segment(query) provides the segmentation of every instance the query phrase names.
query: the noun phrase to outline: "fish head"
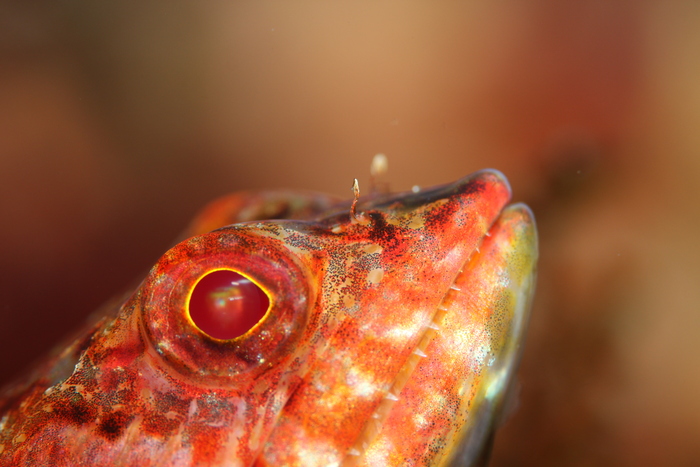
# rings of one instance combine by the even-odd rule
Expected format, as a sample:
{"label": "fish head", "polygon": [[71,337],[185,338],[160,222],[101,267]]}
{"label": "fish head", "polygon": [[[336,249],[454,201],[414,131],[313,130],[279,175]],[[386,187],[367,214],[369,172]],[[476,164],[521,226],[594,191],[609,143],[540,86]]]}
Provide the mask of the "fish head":
{"label": "fish head", "polygon": [[[310,196],[317,204],[299,203],[278,220],[267,219],[263,200],[251,207],[237,199],[236,216],[245,211],[248,220],[201,234],[201,220],[190,231],[197,234],[176,245],[159,260],[135,293],[91,334],[72,373],[23,401],[23,413],[14,412],[12,448],[20,460],[85,459],[127,465],[435,465],[476,461],[490,432],[518,359],[534,284],[537,244],[533,216],[523,204],[506,207],[511,191],[504,177],[495,171],[483,171],[448,185],[406,194],[378,195],[360,200],[352,210],[348,204],[332,208],[329,199]],[[51,442],[51,450],[31,448]]]}

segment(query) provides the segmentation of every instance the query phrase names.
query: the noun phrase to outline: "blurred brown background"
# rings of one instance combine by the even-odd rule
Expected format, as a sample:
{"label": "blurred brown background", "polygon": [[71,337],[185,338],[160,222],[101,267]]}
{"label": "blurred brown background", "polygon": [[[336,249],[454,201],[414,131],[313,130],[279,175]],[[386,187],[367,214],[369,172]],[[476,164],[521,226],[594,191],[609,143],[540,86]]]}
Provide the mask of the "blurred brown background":
{"label": "blurred brown background", "polygon": [[302,188],[348,195],[354,176],[366,187],[371,156],[382,151],[390,158],[389,183],[396,190],[447,182],[485,166],[500,169],[511,179],[516,200],[529,202],[538,217],[541,243],[540,281],[521,374],[520,409],[497,436],[493,465],[614,466],[700,465],[700,312],[700,249],[696,234],[700,221],[700,4],[693,2],[579,1],[369,2],[133,2],[105,3],[78,1],[0,3],[0,295],[0,376],[6,382],[48,349],[96,307],[135,280],[163,253],[198,208],[215,195],[243,188]]}

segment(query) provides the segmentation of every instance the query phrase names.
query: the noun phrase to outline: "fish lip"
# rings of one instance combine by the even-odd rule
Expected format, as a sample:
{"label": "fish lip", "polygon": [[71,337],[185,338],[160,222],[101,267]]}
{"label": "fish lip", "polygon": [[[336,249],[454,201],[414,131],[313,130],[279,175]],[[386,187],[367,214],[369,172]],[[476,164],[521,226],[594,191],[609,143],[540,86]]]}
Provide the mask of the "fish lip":
{"label": "fish lip", "polygon": [[518,214],[532,237],[528,244],[533,258],[532,267],[527,275],[528,279],[518,287],[520,299],[514,309],[511,320],[511,337],[508,342],[500,351],[496,361],[485,370],[487,374],[471,409],[475,412],[470,415],[470,420],[464,427],[459,439],[453,449],[447,451],[443,464],[450,467],[465,465],[487,465],[493,445],[494,432],[512,415],[513,408],[508,411],[509,399],[514,397],[514,388],[517,384],[517,372],[524,353],[525,344],[532,313],[532,308],[537,280],[537,261],[539,257],[539,240],[535,217],[530,207],[523,203],[519,202],[505,206],[495,221],[489,228],[488,232],[505,217]]}
{"label": "fish lip", "polygon": [[476,172],[468,176],[462,178],[459,182],[468,179],[473,176],[478,175],[490,175],[499,180],[499,184],[500,183],[505,186],[508,192],[512,195],[512,188],[510,183],[506,176],[500,171],[496,169],[489,168],[487,169],[483,169]]}

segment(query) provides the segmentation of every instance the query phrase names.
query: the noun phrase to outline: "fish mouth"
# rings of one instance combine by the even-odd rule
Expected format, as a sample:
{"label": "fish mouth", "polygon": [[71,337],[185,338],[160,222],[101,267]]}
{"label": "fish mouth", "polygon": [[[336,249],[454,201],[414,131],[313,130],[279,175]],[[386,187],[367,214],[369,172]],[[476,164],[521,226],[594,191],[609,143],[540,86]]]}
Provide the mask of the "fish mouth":
{"label": "fish mouth", "polygon": [[[521,342],[523,317],[513,320],[514,312],[523,316],[534,279],[536,240],[531,212],[521,204],[504,209],[510,197],[510,187],[500,171],[481,171],[450,184],[411,193],[372,196],[358,200],[354,211],[346,203],[314,222],[284,222],[285,240],[306,257],[318,285],[306,338],[289,361],[304,362],[289,394],[280,405],[280,412],[260,454],[261,465],[442,465],[467,444],[482,445],[480,431],[470,427],[491,426],[500,405],[504,377],[509,380],[514,364],[518,352],[509,342]],[[318,254],[307,238],[317,235],[324,239]]]}
{"label": "fish mouth", "polygon": [[[423,335],[400,371],[385,399],[380,403],[367,426],[352,448],[343,465],[355,465],[360,457],[369,465],[390,465],[398,446],[402,446],[400,457],[427,460],[427,465],[472,465],[488,455],[490,438],[502,415],[504,401],[520,359],[536,279],[537,235],[532,211],[523,204],[514,204],[505,208],[467,260],[437,306],[432,321],[426,325]],[[459,183],[421,194],[425,203],[425,196],[444,196],[444,190],[454,190]],[[508,182],[498,171],[488,171],[502,180],[506,187]]]}

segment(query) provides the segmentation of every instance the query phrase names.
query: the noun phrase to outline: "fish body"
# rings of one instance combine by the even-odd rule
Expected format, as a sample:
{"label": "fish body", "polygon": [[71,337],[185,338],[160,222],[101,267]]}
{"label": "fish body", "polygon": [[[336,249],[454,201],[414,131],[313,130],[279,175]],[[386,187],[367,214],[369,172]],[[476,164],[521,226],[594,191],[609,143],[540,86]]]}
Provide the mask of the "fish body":
{"label": "fish body", "polygon": [[[214,204],[193,222],[186,239],[165,253],[138,288],[125,299],[105,308],[100,318],[21,381],[0,394],[0,465],[248,466],[415,465],[468,465],[480,458],[518,359],[534,284],[537,243],[533,217],[525,205],[506,206],[511,194],[505,178],[495,171],[482,171],[451,184],[414,193],[376,195],[360,201],[354,209],[326,195],[286,192],[236,194]],[[261,313],[249,325],[233,320],[233,334],[226,334],[233,313]],[[237,278],[226,288],[206,288],[205,282],[216,275]],[[194,297],[205,295],[204,313],[214,312],[210,321],[202,321]]]}

